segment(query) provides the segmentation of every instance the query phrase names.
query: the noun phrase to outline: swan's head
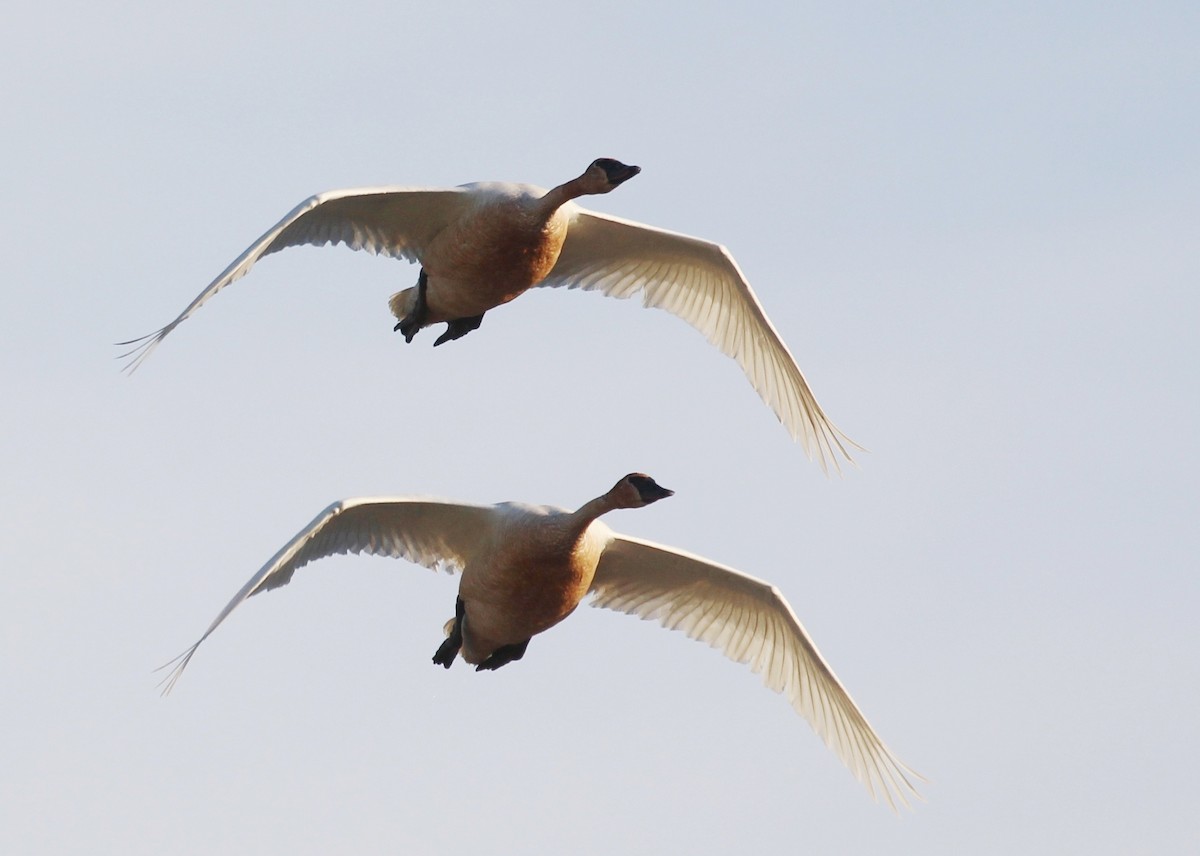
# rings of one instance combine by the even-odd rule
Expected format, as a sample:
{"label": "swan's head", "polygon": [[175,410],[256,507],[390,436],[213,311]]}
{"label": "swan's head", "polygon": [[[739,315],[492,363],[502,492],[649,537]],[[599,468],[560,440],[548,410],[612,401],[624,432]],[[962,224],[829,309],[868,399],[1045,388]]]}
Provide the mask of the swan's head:
{"label": "swan's head", "polygon": [[615,485],[612,492],[623,508],[640,508],[667,497],[672,496],[674,492],[659,485],[650,476],[640,473],[633,473],[626,476]]}
{"label": "swan's head", "polygon": [[600,194],[609,192],[636,175],[641,171],[640,167],[628,165],[611,158],[599,158],[592,163],[581,177],[585,187],[584,193],[591,194]]}

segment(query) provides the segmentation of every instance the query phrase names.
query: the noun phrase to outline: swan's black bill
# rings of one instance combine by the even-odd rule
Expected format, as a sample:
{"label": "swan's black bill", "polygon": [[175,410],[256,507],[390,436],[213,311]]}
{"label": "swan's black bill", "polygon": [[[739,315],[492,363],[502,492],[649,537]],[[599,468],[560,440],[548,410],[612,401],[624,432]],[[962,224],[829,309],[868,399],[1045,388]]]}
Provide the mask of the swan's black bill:
{"label": "swan's black bill", "polygon": [[611,158],[600,158],[594,161],[594,165],[601,167],[605,172],[609,182],[615,187],[640,173],[640,166],[628,165]]}
{"label": "swan's black bill", "polygon": [[635,475],[630,477],[630,481],[637,490],[642,501],[647,504],[672,496],[675,492],[661,486],[648,476]]}

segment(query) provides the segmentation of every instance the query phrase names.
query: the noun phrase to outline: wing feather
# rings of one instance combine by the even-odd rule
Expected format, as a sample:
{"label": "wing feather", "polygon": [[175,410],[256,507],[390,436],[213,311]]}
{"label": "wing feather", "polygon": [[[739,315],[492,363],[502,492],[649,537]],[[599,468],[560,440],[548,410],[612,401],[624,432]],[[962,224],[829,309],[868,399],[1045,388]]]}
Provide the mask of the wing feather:
{"label": "wing feather", "polygon": [[611,297],[627,298],[640,293],[645,306],[667,310],[700,331],[710,342],[739,363],[751,384],[805,451],[828,471],[829,464],[840,470],[839,456],[852,463],[849,447],[860,448],[832,424],[819,405],[796,362],[765,313],[749,283],[728,251],[722,245],[572,206],[568,234],[557,263],[541,285],[599,291]]}
{"label": "wing feather", "polygon": [[909,798],[920,797],[913,780],[922,778],[902,763],[880,739],[820,653],[777,587],[686,552],[634,538],[615,535],[602,557],[593,582],[591,604],[653,620],[718,649],[734,661],[747,664],[772,689],[783,694],[875,798],[881,795],[894,810],[898,803],[909,807]]}
{"label": "wing feather", "polygon": [[164,695],[170,692],[199,646],[240,604],[253,595],[286,585],[298,569],[315,560],[335,554],[363,553],[404,559],[434,570],[460,571],[482,546],[491,532],[493,508],[420,498],[353,498],[333,504],[324,510],[281,549],[246,583],[218,615],[198,641],[162,668],[172,667],[162,684]]}
{"label": "wing feather", "polygon": [[128,360],[125,369],[134,371],[168,334],[220,290],[243,276],[264,256],[297,245],[344,244],[352,249],[415,262],[437,233],[470,203],[470,194],[462,188],[375,187],[331,191],[313,196],[298,205],[238,257],[192,301],[176,319],[151,334],[117,344],[135,346],[119,356]]}

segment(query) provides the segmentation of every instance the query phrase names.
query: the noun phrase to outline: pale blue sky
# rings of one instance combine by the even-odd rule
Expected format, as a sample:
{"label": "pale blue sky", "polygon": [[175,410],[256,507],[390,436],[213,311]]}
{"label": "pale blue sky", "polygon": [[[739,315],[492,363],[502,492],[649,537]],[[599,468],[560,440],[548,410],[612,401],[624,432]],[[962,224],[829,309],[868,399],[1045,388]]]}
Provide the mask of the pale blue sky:
{"label": "pale blue sky", "polygon": [[[27,5],[6,15],[3,111],[5,317],[0,502],[1,853],[320,853],[1162,853],[1195,850],[1200,701],[1197,559],[1200,166],[1200,14],[1193,3],[784,4],[754,13],[725,4],[603,5],[350,3],[300,14],[292,3],[212,3],[188,13],[136,3]],[[323,506],[343,496],[408,493],[577,505],[637,468],[678,492],[669,501],[608,517],[613,528],[699,553],[777,583],[883,739],[928,779],[926,804],[902,819],[877,806],[783,699],[706,647],[621,615],[586,608],[532,643],[524,661],[489,675],[430,665],[457,583],[401,561],[343,557],[306,568],[289,587],[246,603],[206,644],[169,700],[158,698],[151,669],[190,644],[244,581]],[[134,377],[120,376],[111,343],[159,328],[265,229],[311,192],[370,184],[446,185],[488,179],[557,184],[602,155],[641,165],[644,173],[590,207],[727,244],[835,422],[871,451],[841,480],[821,477],[730,362],[674,317],[592,295],[539,292],[493,312],[476,334],[434,351],[430,332],[406,347],[385,308],[388,295],[415,282],[415,267],[340,249],[296,249],[267,259],[173,334]]]}

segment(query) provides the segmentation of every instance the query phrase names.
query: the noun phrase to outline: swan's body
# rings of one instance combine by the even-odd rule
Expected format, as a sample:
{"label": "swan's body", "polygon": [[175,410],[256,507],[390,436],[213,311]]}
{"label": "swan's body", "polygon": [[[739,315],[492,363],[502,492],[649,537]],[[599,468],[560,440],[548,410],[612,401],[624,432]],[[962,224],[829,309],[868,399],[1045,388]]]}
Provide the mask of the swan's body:
{"label": "swan's body", "polygon": [[571,201],[581,195],[607,193],[640,170],[610,159],[599,159],[577,178],[549,190],[527,184],[477,183],[448,189],[387,187],[334,191],[313,196],[293,210],[230,265],[170,324],[132,344],[130,368],[137,367],[162,339],[218,291],[247,273],[261,257],[294,245],[337,243],[421,264],[417,285],[393,295],[389,305],[400,322],[396,327],[410,341],[420,328],[441,322],[449,325],[434,345],[465,335],[479,326],[485,313],[536,286],[579,288],[623,299],[640,293],[645,305],[666,309],[701,331],[713,344],[738,361],[753,386],[811,458],[816,457],[824,468],[850,456],[847,447],[854,445],[826,417],[798,367],[730,253],[718,244],[583,209]]}
{"label": "swan's body", "polygon": [[591,604],[655,620],[711,645],[761,675],[769,688],[785,693],[791,703],[874,796],[881,794],[891,806],[917,795],[908,770],[880,740],[816,648],[783,595],[770,584],[683,551],[615,533],[596,518],[612,509],[640,507],[672,494],[641,474],[630,474],[605,494],[574,510],[514,503],[481,506],[418,498],[367,498],[342,501],[327,508],[252,577],[215,619],[203,636],[173,662],[163,692],[171,690],[200,644],[249,596],[287,584],[298,568],[321,557],[339,553],[365,553],[403,558],[428,567],[462,572],[455,617],[447,625],[447,637],[433,658],[448,669],[459,652],[479,670],[495,669],[522,657],[530,638],[565,619],[590,592]]}
{"label": "swan's body", "polygon": [[[535,186],[480,182],[463,188],[471,206],[437,234],[421,257],[422,270],[427,279],[426,314],[405,334],[408,341],[421,327],[479,317],[491,309],[508,302],[544,280],[557,261],[568,232],[569,212],[564,205],[570,198],[562,187],[549,192]],[[395,294],[388,303],[394,315],[403,321],[418,310],[419,285]]]}

